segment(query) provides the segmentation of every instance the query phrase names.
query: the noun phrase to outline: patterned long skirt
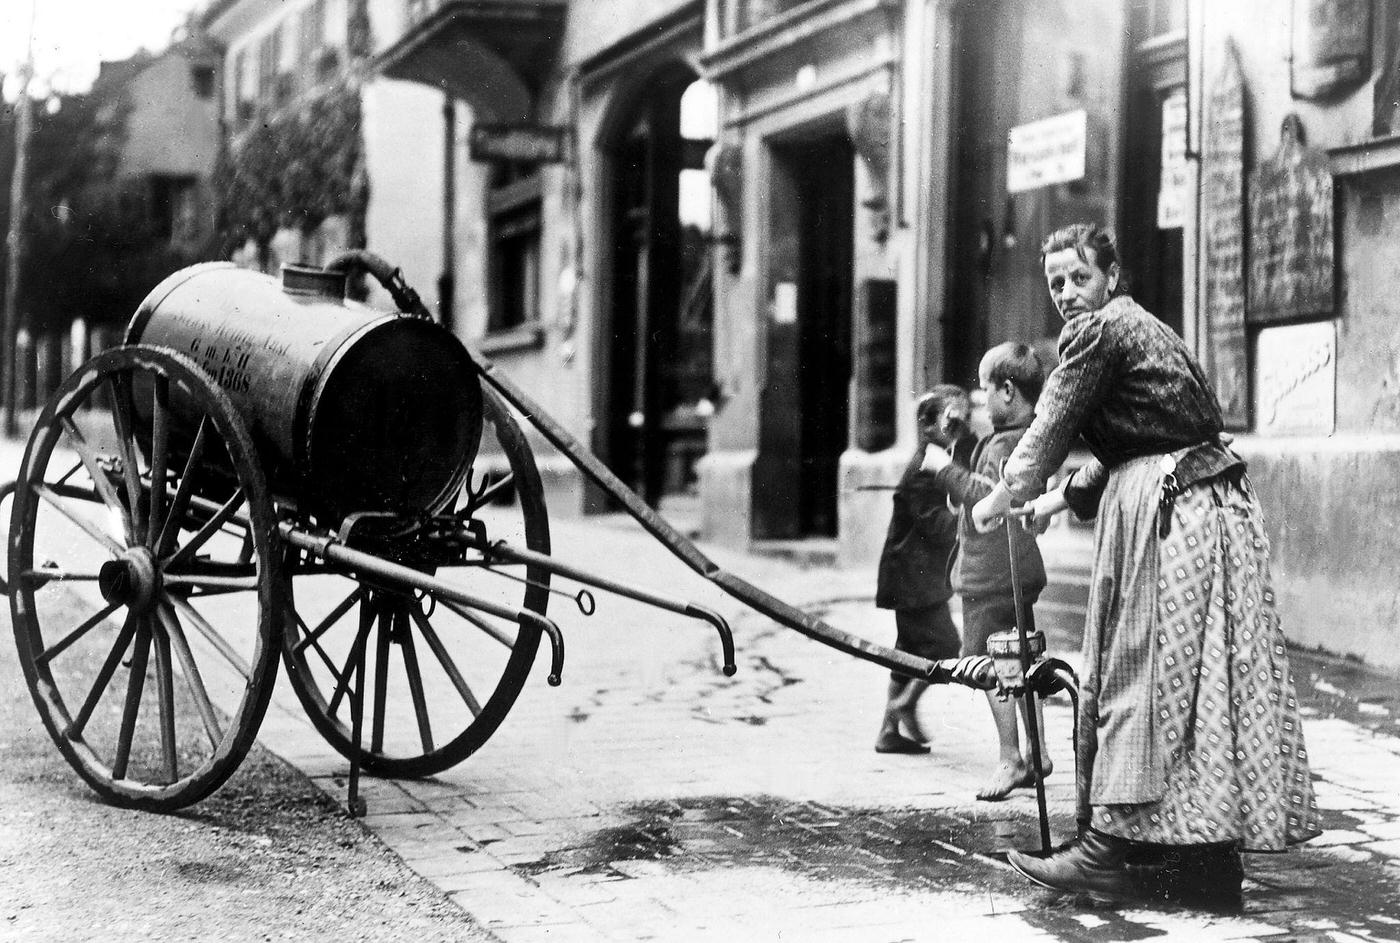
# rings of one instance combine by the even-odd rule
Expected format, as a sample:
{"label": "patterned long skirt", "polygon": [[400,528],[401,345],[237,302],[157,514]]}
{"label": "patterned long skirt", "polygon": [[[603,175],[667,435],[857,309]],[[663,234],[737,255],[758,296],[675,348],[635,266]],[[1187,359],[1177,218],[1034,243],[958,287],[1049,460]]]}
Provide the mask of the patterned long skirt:
{"label": "patterned long skirt", "polygon": [[1094,570],[1084,642],[1085,677],[1079,730],[1080,818],[1102,832],[1133,840],[1176,845],[1237,841],[1247,850],[1277,850],[1320,833],[1292,677],[1269,578],[1269,547],[1260,508],[1247,476],[1238,483],[1219,478],[1193,485],[1175,501],[1169,535],[1159,538],[1157,512],[1162,476],[1158,455],[1131,461],[1113,471],[1100,504]]}

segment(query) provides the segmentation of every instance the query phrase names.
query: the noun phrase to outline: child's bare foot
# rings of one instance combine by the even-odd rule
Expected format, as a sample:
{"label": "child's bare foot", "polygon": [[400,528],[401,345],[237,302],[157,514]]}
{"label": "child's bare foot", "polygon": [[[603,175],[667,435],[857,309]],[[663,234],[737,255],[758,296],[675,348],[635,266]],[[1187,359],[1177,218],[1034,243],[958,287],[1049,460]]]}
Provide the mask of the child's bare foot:
{"label": "child's bare foot", "polygon": [[[1006,799],[1012,791],[1018,788],[1028,788],[1034,786],[1035,778],[1029,764],[1022,759],[1014,763],[1005,762],[999,765],[988,784],[977,793],[977,799],[984,801],[1001,801]],[[1047,758],[1042,760],[1042,776],[1048,776],[1053,770],[1053,763]]]}

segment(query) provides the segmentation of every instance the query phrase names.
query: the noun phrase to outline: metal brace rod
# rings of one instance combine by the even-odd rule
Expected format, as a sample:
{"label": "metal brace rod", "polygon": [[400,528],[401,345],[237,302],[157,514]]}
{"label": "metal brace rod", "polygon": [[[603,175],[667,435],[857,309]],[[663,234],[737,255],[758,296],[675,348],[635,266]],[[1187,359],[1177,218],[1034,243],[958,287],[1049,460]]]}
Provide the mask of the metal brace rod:
{"label": "metal brace rod", "polygon": [[564,656],[564,642],[561,630],[551,619],[525,609],[513,609],[463,592],[449,583],[428,574],[340,544],[331,536],[320,536],[299,530],[293,524],[284,521],[278,524],[279,535],[288,544],[311,552],[316,556],[354,571],[377,577],[404,587],[433,593],[466,607],[542,631],[549,637],[552,648],[552,665],[547,680],[552,687],[561,684]]}
{"label": "metal brace rod", "polygon": [[581,583],[672,612],[708,622],[718,631],[723,652],[722,673],[732,677],[736,672],[734,643],[731,630],[726,620],[717,612],[705,606],[663,595],[626,583],[580,569],[548,555],[510,545],[505,541],[489,542],[473,535],[463,535],[466,544],[488,555],[510,561],[539,567]]}

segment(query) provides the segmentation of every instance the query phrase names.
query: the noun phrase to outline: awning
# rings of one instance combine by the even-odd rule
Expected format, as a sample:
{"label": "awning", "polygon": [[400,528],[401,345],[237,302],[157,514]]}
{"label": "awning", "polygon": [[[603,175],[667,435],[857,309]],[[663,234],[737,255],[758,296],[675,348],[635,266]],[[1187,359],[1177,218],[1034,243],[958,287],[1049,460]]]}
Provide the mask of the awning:
{"label": "awning", "polygon": [[555,57],[564,28],[567,0],[444,0],[405,31],[403,37],[375,58],[376,69],[387,77],[431,85],[506,119],[527,117],[536,95]]}

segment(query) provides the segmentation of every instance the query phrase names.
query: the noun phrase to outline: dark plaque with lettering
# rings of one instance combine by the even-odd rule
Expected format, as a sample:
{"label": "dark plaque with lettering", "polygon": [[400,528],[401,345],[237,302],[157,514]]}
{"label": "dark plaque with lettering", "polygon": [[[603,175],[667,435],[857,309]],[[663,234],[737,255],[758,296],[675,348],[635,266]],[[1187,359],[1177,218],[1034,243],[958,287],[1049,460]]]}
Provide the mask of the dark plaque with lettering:
{"label": "dark plaque with lettering", "polygon": [[856,414],[857,446],[863,450],[872,452],[891,447],[896,439],[896,345],[897,283],[887,279],[870,279],[863,282],[857,297],[856,378]]}
{"label": "dark plaque with lettering", "polygon": [[568,155],[569,136],[567,128],[524,124],[474,124],[470,131],[468,141],[470,158],[477,161],[501,161],[531,163],[557,163],[565,161]]}
{"label": "dark plaque with lettering", "polygon": [[1201,224],[1204,240],[1205,296],[1202,349],[1204,365],[1214,385],[1228,427],[1238,429],[1247,428],[1249,419],[1249,366],[1245,327],[1244,216],[1244,163],[1245,111],[1243,77],[1236,48],[1227,42],[1222,63],[1207,97],[1203,131]]}
{"label": "dark plaque with lettering", "polygon": [[1247,320],[1253,324],[1264,324],[1307,317],[1330,315],[1333,309],[1333,182],[1325,154],[1304,147],[1301,122],[1294,114],[1284,120],[1279,148],[1272,158],[1262,162],[1251,176],[1249,194],[1251,231]]}
{"label": "dark plaque with lettering", "polygon": [[1369,77],[1371,70],[1371,0],[1294,0],[1292,39],[1292,94],[1297,98],[1319,98],[1355,86]]}

